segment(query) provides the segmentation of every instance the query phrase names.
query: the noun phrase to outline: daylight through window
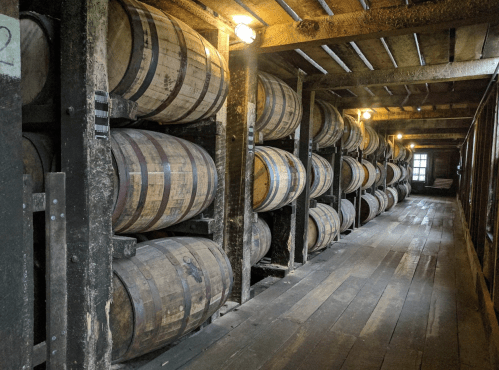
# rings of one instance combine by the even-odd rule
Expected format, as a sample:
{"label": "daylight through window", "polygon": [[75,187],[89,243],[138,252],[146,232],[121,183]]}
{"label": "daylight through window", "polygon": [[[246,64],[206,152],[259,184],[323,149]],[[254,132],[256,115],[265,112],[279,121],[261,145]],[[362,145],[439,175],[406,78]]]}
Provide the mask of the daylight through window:
{"label": "daylight through window", "polygon": [[414,154],[413,173],[413,181],[425,181],[426,172],[427,164],[427,154]]}

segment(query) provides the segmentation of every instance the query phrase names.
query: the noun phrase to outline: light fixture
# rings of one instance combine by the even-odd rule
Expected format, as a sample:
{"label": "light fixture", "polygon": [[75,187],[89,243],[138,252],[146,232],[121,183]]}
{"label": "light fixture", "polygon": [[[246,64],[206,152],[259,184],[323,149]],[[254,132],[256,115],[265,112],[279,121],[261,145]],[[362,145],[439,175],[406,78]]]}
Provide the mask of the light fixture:
{"label": "light fixture", "polygon": [[417,106],[419,107],[416,108],[419,113],[421,111],[421,107]]}
{"label": "light fixture", "polygon": [[369,111],[365,111],[362,115],[364,119],[368,120],[369,119],[371,118],[371,113]]}
{"label": "light fixture", "polygon": [[413,144],[410,144],[410,148],[414,148],[415,144],[411,143]]}
{"label": "light fixture", "polygon": [[241,23],[236,26],[234,31],[237,37],[241,39],[244,43],[250,44],[255,40],[256,36],[256,32],[251,28],[247,25],[243,23]]}
{"label": "light fixture", "polygon": [[244,24],[249,25],[253,20],[253,18],[247,15],[235,15],[232,17],[235,24]]}
{"label": "light fixture", "polygon": [[397,139],[400,139],[398,140],[402,139],[403,135],[400,133],[398,134],[397,135]]}

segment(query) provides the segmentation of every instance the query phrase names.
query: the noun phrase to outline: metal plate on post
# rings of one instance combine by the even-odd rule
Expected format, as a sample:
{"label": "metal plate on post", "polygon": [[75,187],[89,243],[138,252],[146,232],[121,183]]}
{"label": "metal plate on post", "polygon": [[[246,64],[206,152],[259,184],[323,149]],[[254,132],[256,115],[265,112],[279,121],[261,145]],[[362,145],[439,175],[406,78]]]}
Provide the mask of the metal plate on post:
{"label": "metal plate on post", "polygon": [[66,369],[67,323],[67,283],[66,268],[67,256],[66,233],[66,204],[65,181],[65,173],[47,173],[45,177],[46,191],[46,208],[45,215],[46,237],[46,300],[47,304],[46,315],[46,331],[47,369]]}

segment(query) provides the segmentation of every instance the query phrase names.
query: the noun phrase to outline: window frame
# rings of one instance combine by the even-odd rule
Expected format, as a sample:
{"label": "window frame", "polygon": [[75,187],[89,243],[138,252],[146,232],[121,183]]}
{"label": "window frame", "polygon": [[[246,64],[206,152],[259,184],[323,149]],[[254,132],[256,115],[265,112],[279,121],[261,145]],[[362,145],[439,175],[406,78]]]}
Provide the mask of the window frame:
{"label": "window frame", "polygon": [[[412,166],[413,164],[413,171],[411,179],[412,182],[418,182],[425,183],[428,177],[427,178],[428,172],[428,167],[429,157],[428,153],[414,153],[413,161]],[[418,166],[418,167],[415,166],[416,158],[417,155],[419,157],[418,161],[420,161],[425,160],[426,162],[425,167]],[[424,180],[419,179],[421,175],[420,173],[420,169],[424,169]],[[416,175],[416,167],[418,170],[417,179],[413,179]],[[420,157],[425,156],[424,160]]]}

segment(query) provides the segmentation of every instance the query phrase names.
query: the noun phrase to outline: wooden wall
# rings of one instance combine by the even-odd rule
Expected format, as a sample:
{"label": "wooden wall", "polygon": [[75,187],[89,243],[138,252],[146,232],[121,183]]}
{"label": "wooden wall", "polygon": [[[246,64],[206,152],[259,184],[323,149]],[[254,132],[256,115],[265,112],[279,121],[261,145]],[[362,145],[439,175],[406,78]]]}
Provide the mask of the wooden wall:
{"label": "wooden wall", "polygon": [[[457,171],[460,159],[460,153],[458,149],[421,149],[415,150],[415,154],[420,153],[424,153],[428,154],[428,163],[426,181],[422,182],[416,181],[412,181],[413,192],[418,194],[439,195],[455,195],[459,182],[459,177]],[[430,187],[434,182],[436,178],[454,179],[451,189],[448,190],[434,189]]]}

